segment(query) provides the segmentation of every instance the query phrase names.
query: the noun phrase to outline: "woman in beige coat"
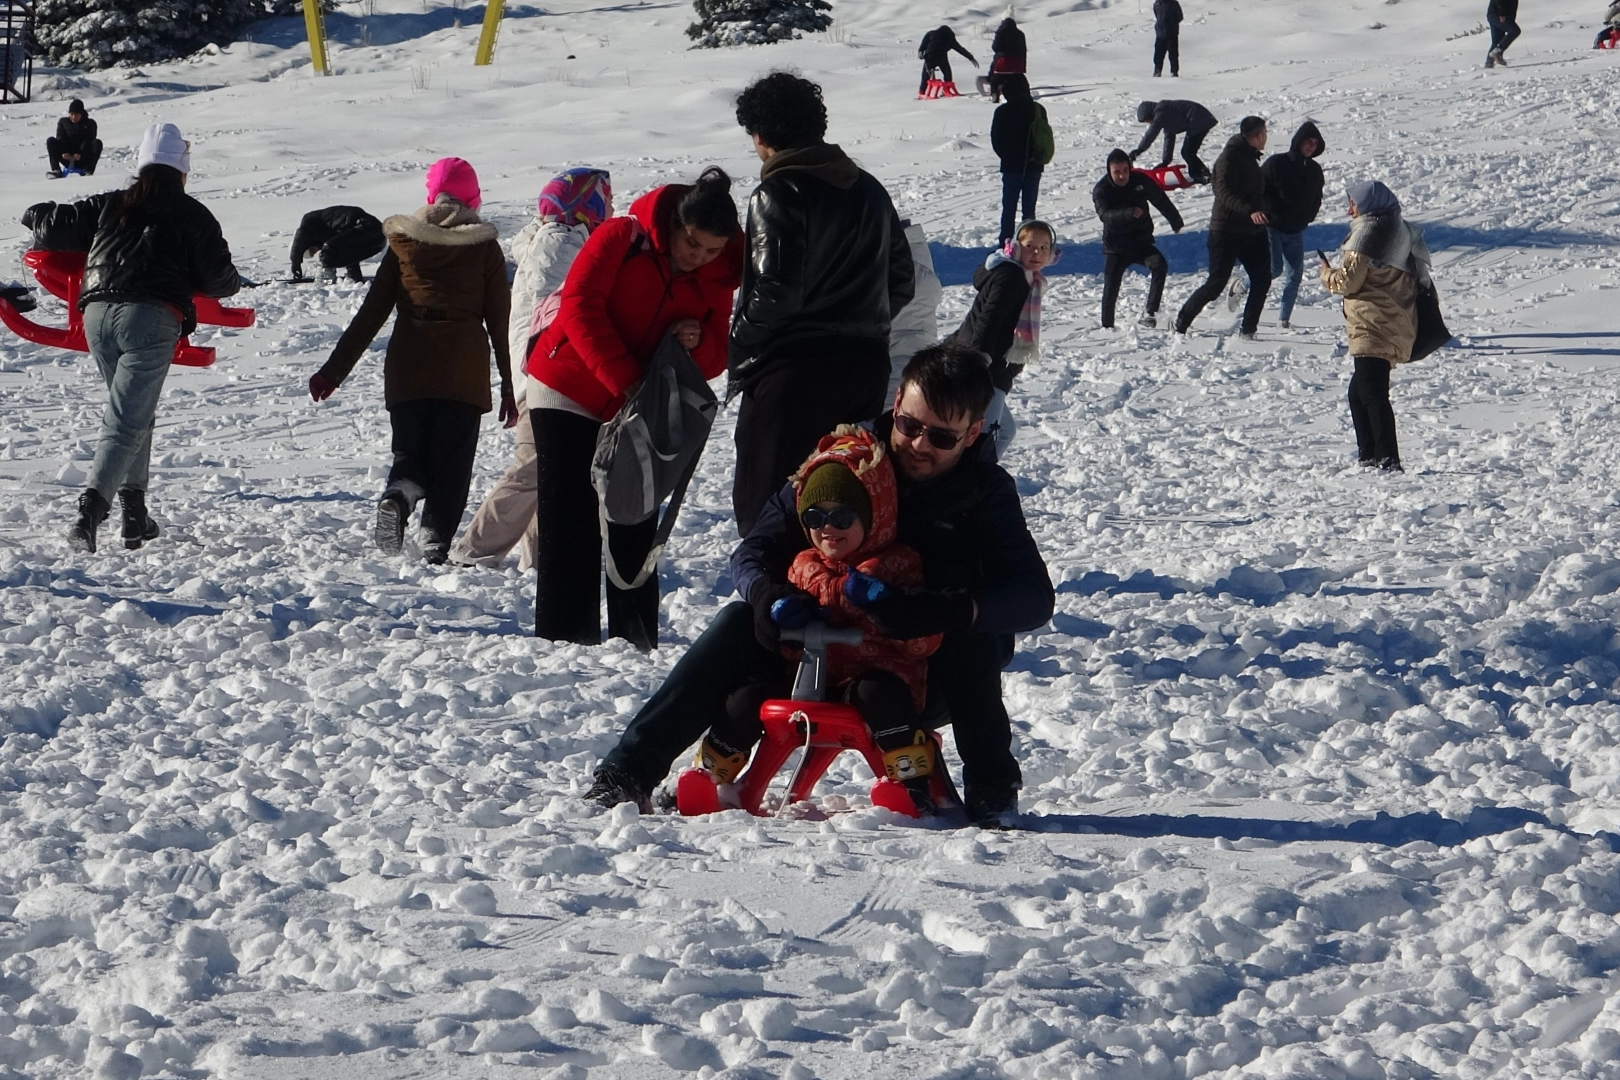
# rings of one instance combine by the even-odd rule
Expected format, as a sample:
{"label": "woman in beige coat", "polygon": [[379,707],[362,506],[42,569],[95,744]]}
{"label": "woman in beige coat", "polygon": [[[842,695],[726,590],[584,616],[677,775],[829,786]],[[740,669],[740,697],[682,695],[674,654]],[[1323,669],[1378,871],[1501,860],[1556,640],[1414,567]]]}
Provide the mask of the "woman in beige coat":
{"label": "woman in beige coat", "polygon": [[1351,233],[1342,250],[1341,266],[1335,268],[1324,256],[1320,268],[1321,282],[1330,292],[1344,296],[1343,308],[1355,370],[1349,386],[1349,403],[1361,465],[1402,472],[1389,390],[1392,367],[1410,361],[1417,332],[1416,300],[1419,288],[1429,283],[1429,255],[1420,230],[1402,220],[1398,199],[1378,181],[1361,181],[1348,186]]}

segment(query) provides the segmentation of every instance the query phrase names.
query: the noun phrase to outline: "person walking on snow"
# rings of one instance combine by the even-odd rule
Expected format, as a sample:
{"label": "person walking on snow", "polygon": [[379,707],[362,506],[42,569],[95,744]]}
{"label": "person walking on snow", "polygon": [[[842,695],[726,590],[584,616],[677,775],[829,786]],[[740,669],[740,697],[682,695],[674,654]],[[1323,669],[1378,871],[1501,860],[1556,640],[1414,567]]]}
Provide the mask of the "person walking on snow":
{"label": "person walking on snow", "polygon": [[146,507],[157,404],[179,339],[196,329],[195,295],[222,299],[235,293],[242,283],[217,221],[203,205],[184,192],[190,168],[190,145],[174,124],[151,124],[138,150],[138,174],[131,187],[70,204],[42,203],[27,209],[21,222],[33,231],[36,249],[88,252],[78,300],[89,350],[110,392],[86,489],[79,497],[77,519],[67,535],[72,548],[95,553],[99,525],[107,518],[115,491],[122,506],[122,537],[126,548],[137,549],[160,534]]}
{"label": "person walking on snow", "polygon": [[1281,294],[1279,317],[1282,328],[1289,328],[1304,272],[1304,232],[1320,213],[1325,182],[1323,171],[1315,159],[1325,151],[1325,141],[1314,122],[1307,120],[1296,130],[1287,153],[1271,155],[1261,167],[1266,189],[1266,208],[1271,248],[1271,267],[1274,277],[1282,274],[1286,265],[1287,274]]}
{"label": "person walking on snow", "polygon": [[752,83],[737,99],[737,117],[762,163],[759,184],[749,199],[746,225],[748,254],[730,332],[728,397],[742,395],[734,436],[737,454],[732,503],[740,535],[748,534],[763,507],[829,430],[843,423],[860,423],[881,412],[890,372],[889,341],[893,318],[914,294],[914,269],[908,240],[886,189],[835,145],[826,143],[827,113],[819,85],[787,72],[774,72]]}
{"label": "person walking on snow", "polygon": [[1519,4],[1519,0],[1489,0],[1486,16],[1491,35],[1491,48],[1487,56],[1485,67],[1506,66],[1505,51],[1520,35],[1521,31],[1516,19]]}
{"label": "person walking on snow", "polygon": [[508,341],[510,291],[496,227],[480,220],[481,193],[474,167],[460,158],[442,158],[430,167],[426,179],[427,204],[410,215],[391,215],[382,224],[389,245],[363,302],[325,364],[308,382],[312,400],[326,401],[348,375],[396,308],[396,322],[385,355],[384,392],[391,423],[393,463],[375,515],[374,540],[382,554],[399,554],[409,518],[420,502],[423,558],[430,564],[444,564],[467,502],[482,416],[492,408],[489,375],[491,344],[500,384],[499,421],[508,428],[517,423]]}
{"label": "person walking on snow", "polygon": [[[941,634],[901,639],[885,635],[866,609],[891,597],[920,591],[926,587],[921,560],[914,550],[898,542],[896,474],[886,445],[869,429],[844,424],[825,438],[792,479],[798,521],[810,545],[797,553],[787,571],[787,582],[797,591],[774,602],[768,615],[782,629],[796,630],[818,620],[832,627],[857,627],[865,632],[861,645],[831,645],[827,657],[827,683],[835,698],[857,708],[883,755],[889,779],[904,783],[917,809],[925,814],[935,809],[928,787],[935,765],[932,742],[917,720],[925,704],[928,657],[940,647]],[[699,746],[696,765],[709,771],[717,784],[731,784],[747,765],[752,747],[764,736],[759,714],[764,701],[790,697],[797,654],[727,696],[724,717],[716,720]]]}
{"label": "person walking on snow", "polygon": [[1354,369],[1348,394],[1360,465],[1395,472],[1402,471],[1389,388],[1393,366],[1411,361],[1418,325],[1416,306],[1418,291],[1430,285],[1430,255],[1420,229],[1404,221],[1397,197],[1379,181],[1361,181],[1348,186],[1351,233],[1342,248],[1339,268],[1322,259],[1319,270],[1322,283],[1330,292],[1341,296]]}
{"label": "person walking on snow", "polygon": [[519,546],[519,569],[526,573],[534,564],[538,534],[537,503],[537,471],[533,424],[530,415],[529,390],[541,391],[541,385],[527,378],[523,365],[537,337],[555,316],[567,272],[590,234],[613,213],[610,178],[605,170],[574,167],[549,180],[538,199],[538,216],[519,231],[510,248],[517,267],[512,283],[512,305],[508,333],[509,354],[517,360],[513,372],[514,394],[520,417],[513,429],[514,449],[512,462],[483,500],[451,550],[450,561],[459,565],[500,566],[514,546]]}
{"label": "person walking on snow", "polygon": [[1182,154],[1188,168],[1188,176],[1195,183],[1208,183],[1210,172],[1197,154],[1206,136],[1218,124],[1215,116],[1201,104],[1186,100],[1140,101],[1137,112],[1137,121],[1150,125],[1139,144],[1129,155],[1132,163],[1147,150],[1162,131],[1164,139],[1161,167],[1170,165],[1174,157],[1176,136],[1183,133]]}
{"label": "person walking on snow", "polygon": [[918,224],[907,219],[902,226],[913,262],[914,286],[912,298],[892,317],[889,341],[890,379],[884,400],[891,400],[899,388],[904,368],[915,353],[938,342],[938,309],[943,297],[943,286],[933,265],[932,256],[924,229]]}
{"label": "person walking on snow", "polygon": [[380,253],[387,245],[381,222],[362,208],[351,206],[333,206],[308,212],[301,220],[292,242],[291,255],[291,278],[293,282],[305,282],[302,265],[304,259],[319,254],[324,282],[335,282],[338,268],[345,268],[350,281],[361,282],[365,280],[360,263]]}
{"label": "person walking on snow", "polygon": [[1140,326],[1155,328],[1168,271],[1167,260],[1156,247],[1150,207],[1157,209],[1177,234],[1184,228],[1184,220],[1167,194],[1151,177],[1132,169],[1128,153],[1116,148],[1107,157],[1107,174],[1092,188],[1093,205],[1103,225],[1104,277],[1101,317],[1101,327],[1113,329],[1117,299],[1126,269],[1132,265],[1143,265],[1151,275],[1149,293]]}
{"label": "person walking on snow", "polygon": [[1052,226],[1035,218],[1024,223],[1001,251],[993,252],[973,276],[977,297],[960,327],[947,339],[947,343],[978,351],[988,357],[994,393],[984,413],[984,431],[992,439],[998,460],[1004,456],[1016,431],[1007,401],[1013,382],[1026,366],[1038,359],[1041,309],[1045,288],[1044,269],[1056,261],[1059,253]]}
{"label": "person walking on snow", "polygon": [[97,123],[89,115],[81,99],[75,98],[70,103],[68,115],[59,119],[56,134],[46,140],[50,178],[60,178],[65,175],[65,169],[77,170],[85,175],[93,175],[104,147],[97,135]]}
{"label": "person walking on snow", "polygon": [[992,39],[993,56],[988,75],[977,80],[981,93],[987,93],[995,103],[1001,101],[1004,78],[1010,74],[1027,75],[1027,37],[1014,20],[1012,8],[1009,4],[1004,18],[998,27]]}
{"label": "person walking on snow", "polygon": [[1267,141],[1266,121],[1256,115],[1243,118],[1239,133],[1232,136],[1216,163],[1213,176],[1214,204],[1208,235],[1209,272],[1207,280],[1184,304],[1177,316],[1174,330],[1185,334],[1193,321],[1226,287],[1235,266],[1241,262],[1249,276],[1249,289],[1240,327],[1240,337],[1253,340],[1271,283],[1271,258],[1265,209],[1265,184],[1259,161]]}
{"label": "person walking on snow", "polygon": [[1003,189],[998,247],[1013,237],[1020,199],[1022,203],[1022,220],[1034,220],[1041,176],[1054,155],[1054,138],[1044,107],[1033,99],[1026,77],[1022,75],[1008,75],[1001,84],[1007,100],[994,111],[991,128],[992,148],[998,157]]}
{"label": "person walking on snow", "polygon": [[923,94],[927,89],[927,85],[934,71],[939,71],[941,80],[948,83],[954,82],[948,54],[954,51],[960,53],[977,68],[977,61],[969,51],[959,43],[951,28],[947,24],[925,33],[919,46],[917,55],[923,62],[922,74],[918,93]]}
{"label": "person walking on snow", "polygon": [[[667,334],[685,348],[705,378],[715,379],[725,367],[727,321],[743,270],[744,245],[728,174],[711,166],[692,184],[672,184],[654,189],[631,204],[628,216],[609,219],[591,233],[566,276],[556,314],[528,354],[529,400],[537,466],[536,637],[588,645],[600,644],[604,567],[600,504],[590,473],[601,426],[618,413]],[[633,589],[606,582],[607,634],[648,652],[658,645],[659,580],[655,571]],[[606,543],[616,568],[641,568],[652,548],[659,523],[656,515],[637,525],[607,524]]]}
{"label": "person walking on snow", "polygon": [[1155,0],[1153,7],[1155,22],[1155,40],[1153,70],[1153,77],[1162,77],[1164,59],[1168,56],[1172,77],[1179,77],[1179,29],[1184,17],[1179,0]]}

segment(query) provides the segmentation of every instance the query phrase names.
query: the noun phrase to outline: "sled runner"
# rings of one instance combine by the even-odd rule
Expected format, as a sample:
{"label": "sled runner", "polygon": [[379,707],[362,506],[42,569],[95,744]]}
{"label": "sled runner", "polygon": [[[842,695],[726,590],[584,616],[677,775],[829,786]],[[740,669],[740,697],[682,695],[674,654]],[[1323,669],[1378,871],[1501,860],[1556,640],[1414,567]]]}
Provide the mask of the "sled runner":
{"label": "sled runner", "polygon": [[[79,352],[89,352],[78,302],[86,259],[84,252],[30,250],[24,254],[23,260],[46,291],[66,302],[68,313],[67,327],[46,326],[25,317],[14,302],[0,293],[0,321],[20,337],[37,344]],[[224,307],[214,298],[194,296],[198,324],[243,328],[254,325],[256,314],[253,308]],[[210,367],[216,360],[215,348],[191,345],[188,338],[180,338],[172,363],[183,366]]]}
{"label": "sled runner", "polygon": [[[814,622],[801,630],[781,630],[783,641],[802,641],[804,648],[791,699],[768,700],[761,706],[760,719],[765,731],[748,766],[732,786],[736,801],[723,800],[710,771],[689,767],[677,777],[676,806],[683,816],[697,816],[737,807],[757,816],[770,816],[764,796],[780,769],[796,749],[804,751],[780,808],[806,800],[833,760],[846,749],[861,753],[877,778],[870,791],[873,804],[914,818],[920,815],[904,785],[887,776],[883,751],[878,748],[856,707],[825,701],[825,658],[828,644],[860,645],[863,633],[858,629],[835,629]],[[930,778],[931,793],[937,806],[957,805],[960,801],[944,767],[938,734],[928,732],[937,765]]]}
{"label": "sled runner", "polygon": [[1171,165],[1139,170],[1150,177],[1166,192],[1196,186],[1194,182],[1187,175],[1185,165],[1177,163]]}
{"label": "sled runner", "polygon": [[932,78],[927,81],[925,89],[918,95],[918,99],[935,99],[961,96],[954,82]]}

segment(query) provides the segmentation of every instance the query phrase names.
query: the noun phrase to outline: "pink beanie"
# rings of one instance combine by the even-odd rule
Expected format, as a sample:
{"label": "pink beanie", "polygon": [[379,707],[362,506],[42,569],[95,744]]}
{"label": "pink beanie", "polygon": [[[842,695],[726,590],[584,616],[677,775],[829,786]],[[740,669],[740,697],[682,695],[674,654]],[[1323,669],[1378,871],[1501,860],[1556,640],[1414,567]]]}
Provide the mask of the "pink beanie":
{"label": "pink beanie", "polygon": [[431,204],[436,201],[439,194],[447,194],[472,209],[477,210],[481,204],[481,194],[477,176],[472,166],[464,160],[456,157],[447,157],[434,162],[429,168],[426,178],[427,201]]}

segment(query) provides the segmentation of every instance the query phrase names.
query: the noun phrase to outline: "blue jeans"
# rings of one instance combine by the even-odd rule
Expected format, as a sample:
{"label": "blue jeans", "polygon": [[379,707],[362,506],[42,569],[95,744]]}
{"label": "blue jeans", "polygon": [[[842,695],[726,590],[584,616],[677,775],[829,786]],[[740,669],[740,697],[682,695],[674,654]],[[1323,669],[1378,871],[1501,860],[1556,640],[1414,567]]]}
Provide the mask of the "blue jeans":
{"label": "blue jeans", "polygon": [[167,304],[145,302],[91,302],[84,311],[84,326],[89,349],[110,391],[88,484],[110,502],[120,488],[143,492],[147,491],[151,448],[156,409],[181,331],[181,319]]}
{"label": "blue jeans", "polygon": [[1285,264],[1288,271],[1283,287],[1280,300],[1280,320],[1286,322],[1290,320],[1302,282],[1304,271],[1304,231],[1289,233],[1274,229],[1269,229],[1273,278],[1281,277]]}
{"label": "blue jeans", "polygon": [[[1003,244],[1015,235],[1018,224],[1022,221],[1033,219],[1036,215],[1036,201],[1042,172],[1038,170],[1021,174],[1002,173],[1003,188],[1002,209],[999,243]],[[1022,201],[1023,215],[1021,219],[1016,216],[1020,197]]]}

